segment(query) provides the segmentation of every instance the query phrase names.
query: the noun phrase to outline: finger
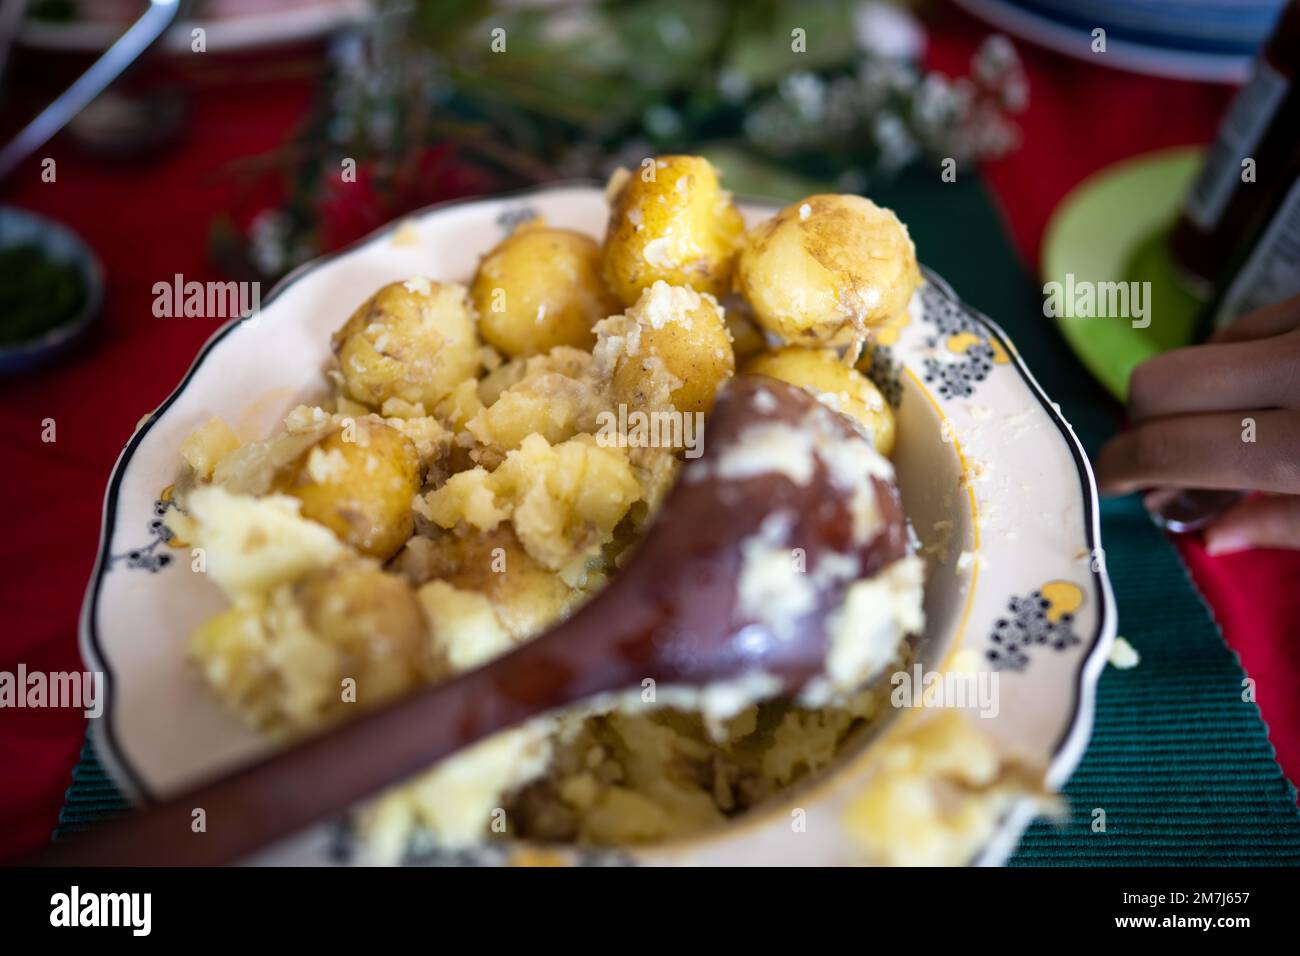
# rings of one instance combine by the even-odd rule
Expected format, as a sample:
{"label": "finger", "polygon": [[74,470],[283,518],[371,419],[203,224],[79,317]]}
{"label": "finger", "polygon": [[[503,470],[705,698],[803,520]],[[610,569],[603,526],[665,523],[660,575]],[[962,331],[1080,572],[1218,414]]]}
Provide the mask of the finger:
{"label": "finger", "polygon": [[1291,493],[1300,492],[1300,416],[1289,410],[1252,411],[1246,416],[1236,413],[1183,416],[1146,422],[1115,437],[1103,447],[1096,460],[1099,488],[1105,494],[1122,494],[1160,486],[1235,490],[1244,489]]}
{"label": "finger", "polygon": [[1255,548],[1277,548],[1300,549],[1300,497],[1288,496],[1264,496],[1249,499],[1230,509],[1205,531],[1206,551],[1214,556]]}
{"label": "finger", "polygon": [[1166,416],[1237,410],[1300,406],[1300,376],[1295,372],[1300,361],[1300,331],[1290,335],[1264,340],[1195,346],[1173,350],[1149,359],[1134,370],[1129,385],[1129,421],[1138,422]]}
{"label": "finger", "polygon": [[1181,494],[1183,489],[1162,487],[1147,492],[1143,497],[1143,507],[1150,512],[1159,512]]}
{"label": "finger", "polygon": [[1283,302],[1248,313],[1240,317],[1226,327],[1216,330],[1208,341],[1221,343],[1255,340],[1274,336],[1300,328],[1300,295]]}

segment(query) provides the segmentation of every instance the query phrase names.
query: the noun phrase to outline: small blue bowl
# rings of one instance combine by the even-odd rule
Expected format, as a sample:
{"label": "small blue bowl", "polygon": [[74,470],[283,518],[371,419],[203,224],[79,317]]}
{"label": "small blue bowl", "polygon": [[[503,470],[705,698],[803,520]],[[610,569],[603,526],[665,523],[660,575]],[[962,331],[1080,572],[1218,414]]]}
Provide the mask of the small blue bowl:
{"label": "small blue bowl", "polygon": [[97,258],[83,240],[68,228],[44,217],[10,206],[0,206],[0,249],[34,244],[53,261],[71,265],[77,270],[85,290],[85,301],[79,313],[36,338],[0,347],[0,375],[8,375],[38,368],[66,352],[93,324],[100,311],[104,293],[103,269]]}

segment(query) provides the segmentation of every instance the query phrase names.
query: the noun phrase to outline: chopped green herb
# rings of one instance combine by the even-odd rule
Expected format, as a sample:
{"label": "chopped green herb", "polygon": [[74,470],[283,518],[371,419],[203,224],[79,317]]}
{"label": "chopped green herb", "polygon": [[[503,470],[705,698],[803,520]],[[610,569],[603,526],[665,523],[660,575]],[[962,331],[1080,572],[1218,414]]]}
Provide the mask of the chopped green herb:
{"label": "chopped green herb", "polygon": [[0,345],[11,345],[33,339],[76,317],[85,305],[87,292],[82,276],[74,264],[54,260],[37,245],[27,244],[0,249]]}

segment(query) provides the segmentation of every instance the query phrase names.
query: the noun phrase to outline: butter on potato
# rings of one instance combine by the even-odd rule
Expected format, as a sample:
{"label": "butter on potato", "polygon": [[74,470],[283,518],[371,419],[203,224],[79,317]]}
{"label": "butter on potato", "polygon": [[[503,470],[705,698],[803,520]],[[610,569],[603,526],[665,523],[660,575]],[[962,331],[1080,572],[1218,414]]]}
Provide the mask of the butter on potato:
{"label": "butter on potato", "polygon": [[620,308],[600,274],[600,245],[590,237],[571,230],[548,227],[538,221],[522,224],[483,257],[470,288],[470,298],[479,316],[478,329],[483,339],[506,357],[537,355],[559,346],[590,349],[595,340],[593,324]]}
{"label": "butter on potato", "polygon": [[815,195],[789,206],[751,230],[736,262],[735,288],[750,304],[760,325],[791,343],[821,346],[840,346],[862,341],[866,331],[904,310],[920,279],[914,246],[905,227],[892,212],[862,197],[850,195]]}
{"label": "butter on potato", "polygon": [[333,337],[332,344],[347,397],[376,410],[393,398],[431,410],[461,382],[478,374],[481,355],[474,319],[464,286],[419,277],[386,285],[364,302]]}
{"label": "butter on potato", "polygon": [[663,156],[611,182],[611,210],[602,256],[603,273],[610,289],[624,305],[630,305],[657,280],[721,296],[729,291],[734,258],[744,235],[744,222],[729,193],[721,188],[716,170],[705,158],[690,156]]}
{"label": "butter on potato", "polygon": [[744,372],[765,375],[805,388],[827,405],[859,422],[871,437],[877,451],[887,456],[892,452],[895,440],[896,425],[893,411],[871,380],[857,370],[846,365],[833,350],[787,346],[772,352],[762,353],[752,358],[744,367]]}

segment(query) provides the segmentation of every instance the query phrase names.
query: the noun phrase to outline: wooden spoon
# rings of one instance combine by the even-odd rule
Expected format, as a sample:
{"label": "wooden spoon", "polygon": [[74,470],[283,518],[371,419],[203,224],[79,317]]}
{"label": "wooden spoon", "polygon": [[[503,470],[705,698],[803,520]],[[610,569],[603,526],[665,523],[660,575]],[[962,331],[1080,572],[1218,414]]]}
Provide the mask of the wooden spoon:
{"label": "wooden spoon", "polygon": [[[501,658],[285,749],[240,771],[52,849],[41,862],[64,865],[213,865],[231,862],[365,798],[506,727],[601,694],[641,688],[648,678],[663,686],[702,686],[759,672],[777,677],[786,693],[796,693],[825,670],[828,616],[841,606],[848,582],[872,574],[909,551],[905,520],[892,483],[871,463],[879,461],[856,426],[800,389],[762,376],[740,376],[723,389],[705,428],[705,454],[685,463],[681,477],[637,550],[614,580],[569,619]],[[755,541],[774,548],[803,549],[798,601],[759,589],[760,606],[739,586]],[[193,812],[200,807],[206,814],[206,832],[192,832]],[[876,516],[865,528],[863,514]]]}

